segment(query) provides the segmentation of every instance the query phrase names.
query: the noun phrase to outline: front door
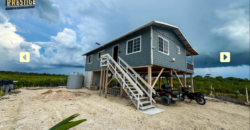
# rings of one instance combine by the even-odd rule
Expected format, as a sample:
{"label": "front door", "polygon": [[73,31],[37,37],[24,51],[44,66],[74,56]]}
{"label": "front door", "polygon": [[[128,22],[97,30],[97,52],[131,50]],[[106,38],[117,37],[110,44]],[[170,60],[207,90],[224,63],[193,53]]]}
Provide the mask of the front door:
{"label": "front door", "polygon": [[118,49],[119,51],[118,47],[120,46],[117,45],[113,47],[113,58],[117,63],[118,59]]}

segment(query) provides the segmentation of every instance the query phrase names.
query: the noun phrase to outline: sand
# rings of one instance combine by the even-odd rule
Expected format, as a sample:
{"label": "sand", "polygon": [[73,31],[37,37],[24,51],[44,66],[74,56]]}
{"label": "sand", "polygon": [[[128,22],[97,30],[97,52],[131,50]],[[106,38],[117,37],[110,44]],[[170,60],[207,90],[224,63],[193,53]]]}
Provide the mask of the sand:
{"label": "sand", "polygon": [[81,114],[74,120],[87,119],[87,121],[71,129],[76,130],[137,130],[141,129],[152,130],[207,130],[205,129],[212,130],[224,130],[228,129],[237,130],[249,130],[250,116],[250,107],[248,106],[239,105],[217,99],[208,98],[206,105],[200,105],[193,101],[186,100],[183,102],[178,102],[169,106],[164,106],[160,104],[160,99],[156,99],[157,103],[155,107],[166,110],[162,113],[151,116],[138,112],[130,100],[131,99],[117,97],[110,95],[104,99],[104,95],[99,96],[97,91],[85,89],[77,90],[68,90],[64,88],[58,88],[50,89],[52,88],[29,90],[22,88],[18,94],[5,95],[4,97],[9,97],[9,99],[0,100],[0,130],[46,130],[66,118],[76,113]]}

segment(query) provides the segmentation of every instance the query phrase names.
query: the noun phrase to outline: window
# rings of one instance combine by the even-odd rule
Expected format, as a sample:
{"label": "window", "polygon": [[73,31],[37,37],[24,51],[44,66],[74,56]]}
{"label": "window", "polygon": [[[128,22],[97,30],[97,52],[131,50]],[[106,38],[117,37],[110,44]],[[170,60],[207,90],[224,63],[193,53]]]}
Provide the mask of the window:
{"label": "window", "polygon": [[177,54],[180,54],[180,47],[179,46],[175,46],[177,47]]}
{"label": "window", "polygon": [[140,36],[138,37],[137,37],[127,41],[127,54],[131,54],[134,53],[142,51],[141,50],[141,36]]}
{"label": "window", "polygon": [[159,45],[158,48],[159,52],[161,52],[165,54],[169,55],[169,41],[159,36],[159,40],[158,41]]}
{"label": "window", "polygon": [[87,60],[88,64],[92,63],[92,59],[93,55],[88,56],[88,60],[87,58],[88,62]]}
{"label": "window", "polygon": [[98,53],[97,58],[98,60],[102,57],[100,56],[103,55],[105,51],[103,50],[99,52]]}

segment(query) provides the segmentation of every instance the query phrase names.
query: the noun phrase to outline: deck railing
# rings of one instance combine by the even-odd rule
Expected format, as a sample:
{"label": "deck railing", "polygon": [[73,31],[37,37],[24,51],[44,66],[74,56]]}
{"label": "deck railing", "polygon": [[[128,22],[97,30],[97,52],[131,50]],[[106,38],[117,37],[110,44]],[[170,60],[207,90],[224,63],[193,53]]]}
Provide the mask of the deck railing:
{"label": "deck railing", "polygon": [[194,67],[193,64],[187,62],[187,70],[190,71],[194,71]]}

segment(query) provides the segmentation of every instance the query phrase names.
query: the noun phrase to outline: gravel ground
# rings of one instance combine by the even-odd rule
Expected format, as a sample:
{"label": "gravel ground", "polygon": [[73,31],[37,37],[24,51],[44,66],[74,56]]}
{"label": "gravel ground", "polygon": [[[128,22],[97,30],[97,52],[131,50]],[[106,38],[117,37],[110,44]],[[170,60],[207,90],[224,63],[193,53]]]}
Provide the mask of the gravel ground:
{"label": "gravel ground", "polygon": [[204,130],[208,129],[215,130],[224,130],[228,129],[239,130],[249,130],[250,116],[250,107],[248,106],[239,105],[217,99],[209,98],[206,105],[199,105],[194,101],[185,100],[184,102],[178,102],[169,106],[164,106],[160,104],[160,99],[156,99],[157,103],[155,107],[166,110],[164,112],[151,116],[138,112],[137,112],[130,99],[116,97],[109,94],[107,98],[98,95],[98,91],[92,91],[87,89],[75,90],[68,90],[64,88],[50,88],[32,90],[22,89],[18,89],[22,92],[16,94],[6,95],[3,97],[10,97],[0,101],[0,130],[46,130],[66,118],[76,113],[81,114],[74,120],[87,119],[87,121],[71,129],[84,130],[92,129],[101,130],[99,129],[110,130],[116,129],[123,130],[137,130],[141,129],[164,130],[162,129],[171,130]]}

